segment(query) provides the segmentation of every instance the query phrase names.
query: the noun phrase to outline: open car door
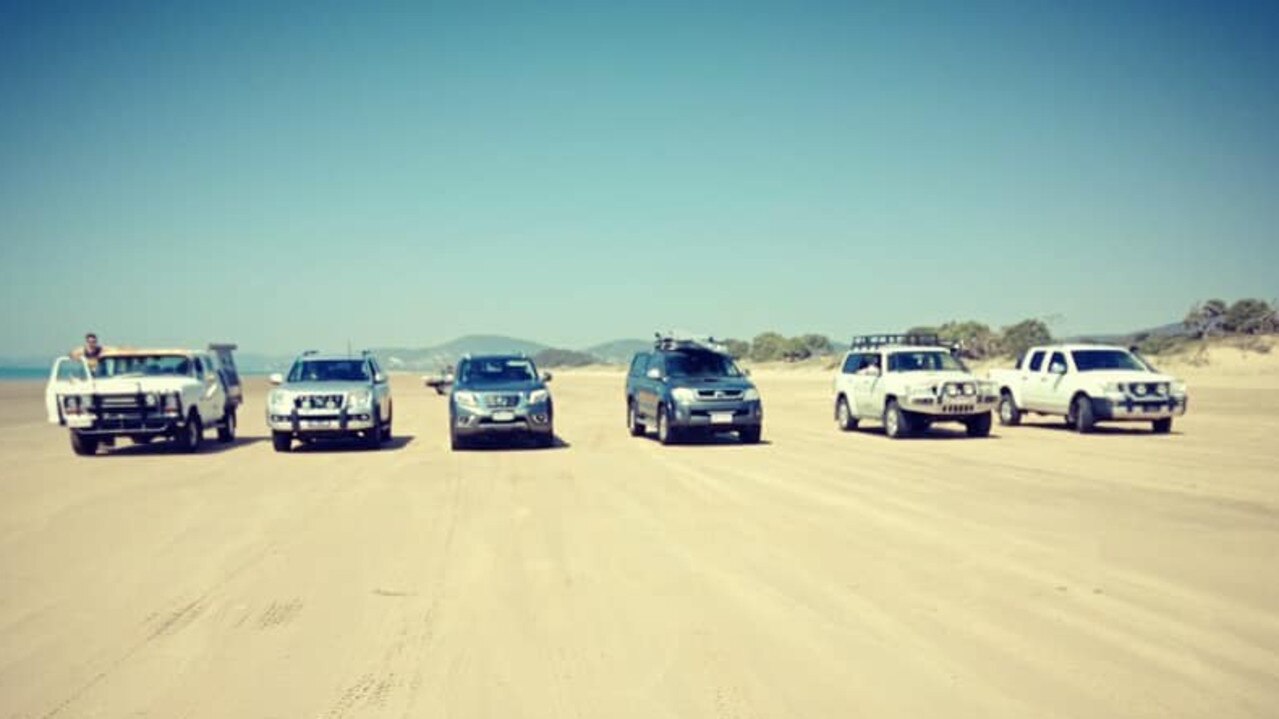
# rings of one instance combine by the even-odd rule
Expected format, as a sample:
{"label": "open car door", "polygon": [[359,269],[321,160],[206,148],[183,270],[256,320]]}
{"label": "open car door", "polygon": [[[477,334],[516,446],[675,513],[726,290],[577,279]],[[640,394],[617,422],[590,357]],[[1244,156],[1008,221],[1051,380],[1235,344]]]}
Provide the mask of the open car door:
{"label": "open car door", "polygon": [[218,365],[218,372],[223,383],[228,405],[237,406],[243,404],[243,389],[236,365],[234,360],[233,353],[238,347],[234,344],[212,343],[207,347],[216,357]]}
{"label": "open car door", "polygon": [[87,390],[91,382],[91,374],[84,360],[63,356],[55,360],[52,366],[45,396],[47,416],[49,424],[65,424],[61,406],[61,397],[70,394],[76,394]]}

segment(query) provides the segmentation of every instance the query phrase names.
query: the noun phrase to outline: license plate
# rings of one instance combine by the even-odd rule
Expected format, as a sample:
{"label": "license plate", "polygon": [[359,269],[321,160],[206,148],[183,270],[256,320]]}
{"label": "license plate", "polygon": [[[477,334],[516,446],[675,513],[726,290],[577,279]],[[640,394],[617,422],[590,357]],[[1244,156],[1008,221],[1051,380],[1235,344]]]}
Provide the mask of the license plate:
{"label": "license plate", "polygon": [[512,422],[515,418],[514,413],[509,411],[499,411],[492,414],[492,420],[496,422]]}
{"label": "license plate", "polygon": [[730,412],[717,412],[715,413],[711,413],[710,418],[711,424],[721,425],[726,424],[732,424],[734,415]]}
{"label": "license plate", "polygon": [[304,428],[321,429],[333,428],[337,426],[337,422],[332,420],[302,420],[301,424]]}

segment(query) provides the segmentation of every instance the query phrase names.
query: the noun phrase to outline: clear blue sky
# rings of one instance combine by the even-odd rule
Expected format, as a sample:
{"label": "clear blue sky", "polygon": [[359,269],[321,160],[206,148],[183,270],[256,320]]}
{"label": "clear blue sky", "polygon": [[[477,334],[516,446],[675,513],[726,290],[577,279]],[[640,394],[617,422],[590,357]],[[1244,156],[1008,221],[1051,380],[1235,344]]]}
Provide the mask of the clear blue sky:
{"label": "clear blue sky", "polygon": [[795,3],[487,4],[365,6],[359,3],[168,4],[31,2],[0,7],[0,355],[64,350],[93,328],[109,343],[237,341],[247,349],[278,353],[313,346],[432,344],[465,333],[506,333],[578,347],[673,326],[747,337],[765,329],[843,335],[971,316],[999,326],[1029,316],[1053,316],[1058,333],[1130,329],[1174,320],[1197,298],[1279,295],[1279,5],[1258,4],[1084,3]]}

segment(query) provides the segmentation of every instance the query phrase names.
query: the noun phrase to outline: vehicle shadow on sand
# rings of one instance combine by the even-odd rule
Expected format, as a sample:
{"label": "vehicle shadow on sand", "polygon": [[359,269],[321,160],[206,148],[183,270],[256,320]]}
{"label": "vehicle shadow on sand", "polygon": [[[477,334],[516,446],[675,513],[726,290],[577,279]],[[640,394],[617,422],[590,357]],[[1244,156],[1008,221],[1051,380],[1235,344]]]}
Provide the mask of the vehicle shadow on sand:
{"label": "vehicle shadow on sand", "polygon": [[482,438],[472,439],[470,444],[465,447],[451,450],[457,452],[481,452],[504,451],[529,452],[545,452],[569,449],[572,445],[556,434],[550,446],[539,446],[531,438],[512,437]]}
{"label": "vehicle shadow on sand", "polygon": [[[1104,436],[1117,437],[1126,436],[1130,437],[1143,436],[1178,436],[1182,434],[1174,428],[1171,432],[1161,435],[1155,433],[1147,423],[1133,423],[1129,425],[1096,425],[1084,436]],[[1015,428],[1004,428],[1005,431],[1025,428],[1039,431],[1078,434],[1073,425],[1068,425],[1063,422],[1055,423],[1028,423],[1024,422]]]}
{"label": "vehicle shadow on sand", "polygon": [[[702,435],[684,436],[666,446],[673,447],[701,448],[712,447],[740,447],[745,448],[770,446],[773,442],[762,438],[758,442],[751,444],[743,441],[731,434],[712,434]],[[647,434],[644,439],[660,445],[660,441],[655,434]]]}
{"label": "vehicle shadow on sand", "polygon": [[398,451],[404,449],[415,440],[415,435],[397,435],[375,448],[370,448],[360,439],[315,440],[304,442],[295,442],[289,453],[297,454],[320,453],[375,452]]}
{"label": "vehicle shadow on sand", "polygon": [[[130,440],[121,440],[115,447],[103,446],[97,456],[133,457],[186,455],[179,448],[176,442],[156,440],[145,444],[129,444]],[[190,456],[219,454],[266,441],[264,437],[238,437],[229,443],[206,438],[201,444],[198,451]]]}
{"label": "vehicle shadow on sand", "polygon": [[[996,440],[1001,438],[993,433],[984,437],[970,437],[963,428],[932,427],[913,433],[899,439],[907,441],[939,441],[954,440],[977,441]],[[876,436],[882,438],[888,438],[883,426],[874,426],[872,427],[861,427],[845,434]]]}

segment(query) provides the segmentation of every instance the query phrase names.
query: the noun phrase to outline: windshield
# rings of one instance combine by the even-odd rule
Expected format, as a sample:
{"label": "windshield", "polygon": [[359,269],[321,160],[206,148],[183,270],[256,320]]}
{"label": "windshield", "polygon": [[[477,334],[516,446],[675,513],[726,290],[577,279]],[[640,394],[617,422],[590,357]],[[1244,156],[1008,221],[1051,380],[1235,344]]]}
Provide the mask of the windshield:
{"label": "windshield", "polygon": [[192,364],[189,357],[178,355],[133,355],[129,356],[110,356],[99,359],[93,374],[100,378],[139,376],[187,376],[191,374]]}
{"label": "windshield", "polygon": [[1078,372],[1112,370],[1123,370],[1146,371],[1148,367],[1128,352],[1122,350],[1108,349],[1098,349],[1094,350],[1078,350],[1070,352]]}
{"label": "windshield", "polygon": [[889,372],[938,371],[968,371],[962,362],[948,352],[942,351],[913,351],[909,352],[897,352],[889,355]]}
{"label": "windshield", "polygon": [[725,355],[709,352],[680,352],[666,354],[666,372],[669,377],[741,377],[742,373],[731,358]]}
{"label": "windshield", "polygon": [[307,382],[348,381],[352,382],[369,381],[370,377],[366,361],[359,359],[343,359],[339,360],[306,360],[295,363],[288,376],[288,382]]}
{"label": "windshield", "polygon": [[460,384],[475,385],[533,382],[537,380],[535,368],[530,360],[519,358],[494,358],[492,359],[473,359],[462,362],[458,376]]}

